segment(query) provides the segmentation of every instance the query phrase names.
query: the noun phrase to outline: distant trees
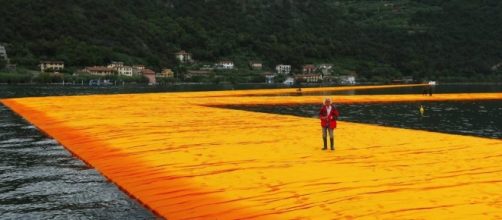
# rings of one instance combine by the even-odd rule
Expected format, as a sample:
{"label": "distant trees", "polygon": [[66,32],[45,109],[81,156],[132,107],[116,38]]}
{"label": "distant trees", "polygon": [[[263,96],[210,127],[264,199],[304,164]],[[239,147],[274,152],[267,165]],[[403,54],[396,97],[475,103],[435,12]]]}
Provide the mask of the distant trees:
{"label": "distant trees", "polygon": [[179,79],[177,80],[181,80],[185,79],[186,76],[188,72],[187,67],[183,65],[178,64],[177,66],[173,68],[173,72],[175,73],[175,78]]}
{"label": "distant trees", "polygon": [[25,71],[21,69],[21,70],[14,71],[8,72],[4,72],[4,71],[0,69],[0,83],[16,84],[17,83],[27,83],[31,82],[32,78],[32,75]]}
{"label": "distant trees", "polygon": [[[257,0],[252,1],[196,0],[152,0],[147,2],[138,0],[123,1],[119,0],[56,1],[44,0],[36,1],[21,0],[2,2],[0,9],[0,42],[8,42],[11,46],[9,54],[14,63],[34,68],[41,59],[63,60],[67,66],[105,65],[112,60],[119,60],[129,63],[143,63],[155,69],[177,66],[173,53],[181,49],[190,51],[196,60],[213,62],[223,58],[259,58],[269,69],[280,63],[290,64],[298,71],[304,63],[332,62],[344,65],[345,69],[357,70],[362,76],[369,79],[376,76],[393,77],[408,75],[423,77],[438,74],[456,74],[460,76],[476,74],[490,75],[490,66],[501,61],[502,57],[502,2],[495,0],[472,1],[468,0],[442,1],[425,0],[393,1],[392,6],[386,6],[380,1],[303,1],[297,0],[279,1]],[[177,67],[180,76],[187,72],[181,67]],[[355,59],[360,62],[341,63]]]}
{"label": "distant trees", "polygon": [[7,63],[8,62],[4,59],[0,57],[0,70],[4,69],[6,67]]}
{"label": "distant trees", "polygon": [[285,81],[286,80],[286,76],[281,74],[280,74],[275,77],[274,78],[274,82],[277,83],[281,83]]}

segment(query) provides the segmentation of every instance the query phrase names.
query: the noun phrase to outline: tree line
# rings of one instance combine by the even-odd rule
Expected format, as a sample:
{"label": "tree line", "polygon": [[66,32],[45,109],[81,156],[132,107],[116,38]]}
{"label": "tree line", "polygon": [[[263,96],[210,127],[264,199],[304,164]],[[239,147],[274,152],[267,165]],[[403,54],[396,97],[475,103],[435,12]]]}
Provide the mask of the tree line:
{"label": "tree line", "polygon": [[20,0],[14,1],[0,0],[0,41],[6,45],[12,61],[25,67],[35,67],[41,59],[63,60],[67,66],[103,65],[117,59],[128,63],[143,63],[157,70],[178,65],[173,53],[183,49],[191,52],[196,60],[211,62],[226,58],[243,65],[249,60],[261,60],[269,68],[281,63],[290,64],[297,70],[305,63],[334,63],[338,68],[354,71],[362,78],[395,77],[410,75],[418,78],[457,77],[492,77],[501,73],[490,68],[502,60],[502,2],[495,0],[453,0],[449,1],[431,0],[359,1],[341,0],[337,1],[323,0],[243,0],[235,1],[213,0],[110,0],[106,1],[92,0]]}

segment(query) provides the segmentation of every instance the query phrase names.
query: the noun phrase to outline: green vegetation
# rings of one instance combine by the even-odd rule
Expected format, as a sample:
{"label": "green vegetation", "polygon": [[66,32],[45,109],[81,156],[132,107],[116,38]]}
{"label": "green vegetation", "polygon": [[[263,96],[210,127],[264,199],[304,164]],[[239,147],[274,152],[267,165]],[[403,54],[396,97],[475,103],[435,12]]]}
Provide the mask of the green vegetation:
{"label": "green vegetation", "polygon": [[0,70],[4,69],[6,67],[7,63],[7,61],[5,59],[1,58],[0,59]]}
{"label": "green vegetation", "polygon": [[72,75],[66,74],[42,73],[33,78],[32,82],[41,83],[63,83],[61,82],[77,84],[83,83],[86,84],[92,81],[100,80],[104,81],[105,80],[110,82],[119,84],[126,83],[146,83],[149,81],[145,77],[139,76],[130,77],[126,76],[119,76],[115,75],[105,76],[100,76],[85,74]]}
{"label": "green vegetation", "polygon": [[[300,0],[238,0],[234,1],[214,0],[109,0],[105,1],[91,0],[80,1],[74,0],[18,0],[14,1],[2,1],[0,9],[0,42],[5,42],[12,62],[33,69],[42,59],[63,60],[67,66],[74,67],[106,64],[113,60],[119,60],[128,63],[144,63],[158,71],[165,66],[184,71],[178,66],[173,54],[181,49],[190,51],[198,61],[212,62],[225,58],[233,59],[241,71],[249,59],[262,60],[268,69],[279,63],[292,64],[296,72],[303,63],[334,63],[340,72],[356,71],[362,80],[383,80],[401,76],[431,79],[500,79],[500,74],[490,69],[502,60],[502,2],[497,0],[453,0],[449,1],[431,0]],[[242,76],[252,81],[260,79],[258,74],[252,76],[242,73],[222,80],[214,77],[208,80],[214,82],[226,81],[239,82]]]}
{"label": "green vegetation", "polygon": [[27,83],[31,82],[31,78],[32,78],[31,74],[22,73],[16,72],[0,72],[0,83],[7,83],[11,84],[22,83]]}
{"label": "green vegetation", "polygon": [[79,84],[83,83],[86,84],[91,81],[102,80],[100,81],[106,80],[115,83],[120,84],[125,83],[129,84],[134,83],[147,83],[148,81],[145,77],[141,76],[132,76],[134,77],[112,75],[110,76],[100,76],[78,73],[80,74],[56,73],[51,73],[47,72],[43,73],[39,73],[25,70],[26,69],[19,69],[15,71],[0,71],[0,83],[16,84],[37,83],[47,84],[50,83],[66,83]]}

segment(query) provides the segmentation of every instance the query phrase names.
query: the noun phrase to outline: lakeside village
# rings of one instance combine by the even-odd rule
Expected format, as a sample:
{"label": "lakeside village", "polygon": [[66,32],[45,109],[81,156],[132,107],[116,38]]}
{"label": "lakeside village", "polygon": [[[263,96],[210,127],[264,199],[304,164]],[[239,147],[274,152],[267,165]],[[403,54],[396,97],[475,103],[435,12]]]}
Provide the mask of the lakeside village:
{"label": "lakeside village", "polygon": [[[232,60],[222,60],[213,64],[205,64],[196,62],[192,57],[191,53],[182,50],[174,54],[179,64],[176,68],[165,68],[157,72],[142,64],[128,65],[120,61],[114,61],[105,66],[89,66],[73,71],[69,71],[65,69],[65,64],[63,61],[45,60],[40,62],[38,71],[29,71],[31,76],[28,83],[76,84],[87,85],[117,85],[129,83],[147,83],[150,85],[158,85],[174,83],[229,83],[233,84],[242,83],[282,84],[286,86],[290,86],[302,84],[319,84],[324,83],[344,85],[352,85],[356,84],[356,72],[351,72],[344,74],[334,74],[334,64],[305,64],[301,69],[294,73],[290,64],[280,64],[276,65],[274,70],[266,70],[261,61],[249,61],[247,67],[243,66],[237,68]],[[10,63],[5,48],[0,45],[0,57],[7,61],[5,67],[6,70],[15,71],[16,65]],[[16,83],[16,81],[5,81],[4,79],[3,83]],[[413,79],[403,79],[404,82],[411,82]]]}

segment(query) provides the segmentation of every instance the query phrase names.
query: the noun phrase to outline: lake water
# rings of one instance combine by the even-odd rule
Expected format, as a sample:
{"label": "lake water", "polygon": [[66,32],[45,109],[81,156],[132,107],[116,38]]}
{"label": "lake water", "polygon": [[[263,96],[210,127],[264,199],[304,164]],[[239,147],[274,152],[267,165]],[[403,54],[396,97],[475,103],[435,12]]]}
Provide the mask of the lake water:
{"label": "lake water", "polygon": [[[60,144],[40,133],[37,129],[5,107],[0,104],[0,219],[156,219],[154,215],[122,192],[93,169],[88,167],[65,150]],[[419,117],[417,103],[339,105],[342,120],[378,124],[392,126],[480,136],[494,138],[502,138],[502,102],[447,102],[423,103],[426,109],[426,117]],[[230,85],[191,85],[164,87],[130,86],[104,87],[70,86],[16,86],[0,85],[0,98],[38,96],[134,93],[177,91],[198,91],[232,89]],[[305,117],[316,117],[319,105],[305,105],[303,106],[244,107],[248,110],[297,115]],[[435,88],[436,92],[502,92],[502,86],[498,85],[440,85]],[[329,93],[314,93],[309,95],[345,94],[388,94],[421,93],[421,88],[401,88],[399,89],[369,90]],[[260,85],[236,86],[235,89],[248,89],[260,87]]]}
{"label": "lake water", "polygon": [[16,115],[5,107],[0,104],[0,219],[155,219],[154,215],[126,195],[115,186],[104,178],[95,170],[90,168],[82,162],[74,157],[58,143],[39,132],[35,127]]}
{"label": "lake water", "polygon": [[30,97],[49,96],[74,95],[106,94],[123,94],[146,93],[172,92],[193,91],[210,91],[221,90],[244,89],[273,88],[280,88],[282,85],[245,84],[241,85],[219,84],[217,85],[209,84],[188,84],[164,86],[131,85],[119,86],[91,86],[69,85],[64,86],[60,85],[0,85],[0,98]]}
{"label": "lake water", "polygon": [[[340,120],[345,121],[374,124],[394,127],[416,129],[448,133],[478,136],[492,138],[502,138],[502,101],[478,101],[458,102],[451,101],[447,102],[396,103],[375,103],[341,104],[338,105],[341,115]],[[366,95],[389,94],[422,94],[425,87],[404,87],[400,88],[373,89],[340,91],[316,92],[304,92],[300,93],[294,92],[287,94],[280,94],[280,96],[288,95],[292,96],[315,95],[321,95],[325,96],[334,95]],[[297,105],[295,106],[229,106],[231,108],[270,113],[288,114],[305,117],[317,117],[320,105]],[[434,93],[475,93],[502,92],[502,84],[475,84],[471,85],[463,84],[452,84],[440,85],[432,87]],[[420,117],[419,108],[420,103],[424,106],[426,112],[425,117]]]}
{"label": "lake water", "polygon": [[[502,138],[502,101],[475,101],[473,102],[433,102],[411,103],[382,103],[360,104],[338,104],[337,106],[341,114],[339,120],[344,121],[373,124],[394,127],[416,129],[456,134],[468,135],[492,138]],[[298,105],[294,106],[231,106],[231,108],[270,113],[287,114],[305,117],[317,118],[320,105]],[[423,104],[426,116],[422,117],[419,112],[419,104]]]}
{"label": "lake water", "polygon": [[[349,90],[341,91],[332,91],[310,92],[305,92],[299,93],[295,91],[288,93],[278,94],[264,95],[267,96],[298,96],[321,95],[357,95],[398,94],[422,94],[425,87],[421,86],[416,87],[408,87],[376,89]],[[492,83],[494,84],[442,84],[432,87],[433,94],[436,93],[477,93],[498,92],[502,92],[502,84],[498,84]]]}

